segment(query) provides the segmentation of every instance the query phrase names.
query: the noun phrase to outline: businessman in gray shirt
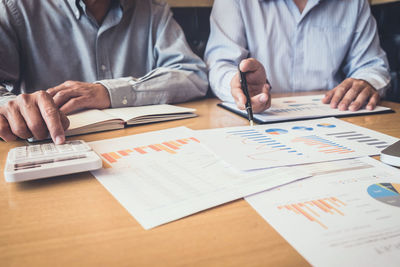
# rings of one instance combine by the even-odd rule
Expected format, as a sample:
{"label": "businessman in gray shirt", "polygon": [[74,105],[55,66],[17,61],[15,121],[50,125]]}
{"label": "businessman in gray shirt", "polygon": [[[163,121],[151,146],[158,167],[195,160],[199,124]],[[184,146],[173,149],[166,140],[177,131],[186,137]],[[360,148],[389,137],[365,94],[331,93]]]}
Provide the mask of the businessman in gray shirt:
{"label": "businessman in gray shirt", "polygon": [[112,108],[153,104],[182,102],[205,95],[208,86],[204,63],[188,47],[183,32],[174,20],[167,4],[159,0],[35,0],[0,0],[0,137],[7,142],[19,138],[29,138],[44,139],[50,134],[55,143],[60,144],[65,141],[64,130],[68,127],[69,123],[65,115],[78,110],[92,108]]}

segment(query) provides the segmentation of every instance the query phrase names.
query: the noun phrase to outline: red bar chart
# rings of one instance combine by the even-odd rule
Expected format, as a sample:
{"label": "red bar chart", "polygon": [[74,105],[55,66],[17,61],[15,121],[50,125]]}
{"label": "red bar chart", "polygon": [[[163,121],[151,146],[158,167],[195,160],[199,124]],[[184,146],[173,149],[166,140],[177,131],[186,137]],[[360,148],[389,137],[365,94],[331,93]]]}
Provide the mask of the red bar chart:
{"label": "red bar chart", "polygon": [[298,215],[306,218],[310,221],[318,224],[325,229],[329,229],[322,221],[322,215],[342,216],[346,215],[339,209],[347,205],[336,197],[330,197],[326,198],[291,204],[279,206],[278,207],[279,210],[286,210],[294,213]]}
{"label": "red bar chart", "polygon": [[108,163],[112,164],[117,162],[124,157],[132,156],[137,155],[143,155],[151,153],[160,152],[165,152],[171,154],[175,154],[179,153],[180,148],[193,142],[200,143],[200,141],[194,137],[189,137],[189,138],[167,141],[161,143],[148,145],[137,147],[121,150],[110,152],[100,154]]}

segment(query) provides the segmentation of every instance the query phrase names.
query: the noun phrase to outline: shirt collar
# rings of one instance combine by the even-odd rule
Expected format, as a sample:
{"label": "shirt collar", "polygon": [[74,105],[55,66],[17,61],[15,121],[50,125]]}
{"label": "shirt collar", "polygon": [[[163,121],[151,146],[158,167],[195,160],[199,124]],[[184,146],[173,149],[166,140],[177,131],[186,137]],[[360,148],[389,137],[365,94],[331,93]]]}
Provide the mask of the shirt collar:
{"label": "shirt collar", "polygon": [[[73,12],[75,17],[79,20],[83,12],[84,14],[84,10],[85,6],[82,0],[67,0],[68,3]],[[124,11],[127,10],[133,6],[134,6],[135,1],[129,0],[114,0],[115,2],[119,2],[120,5]]]}
{"label": "shirt collar", "polygon": [[67,0],[68,3],[76,18],[79,19],[81,15],[81,10],[79,6],[78,8],[79,2],[79,0]]}

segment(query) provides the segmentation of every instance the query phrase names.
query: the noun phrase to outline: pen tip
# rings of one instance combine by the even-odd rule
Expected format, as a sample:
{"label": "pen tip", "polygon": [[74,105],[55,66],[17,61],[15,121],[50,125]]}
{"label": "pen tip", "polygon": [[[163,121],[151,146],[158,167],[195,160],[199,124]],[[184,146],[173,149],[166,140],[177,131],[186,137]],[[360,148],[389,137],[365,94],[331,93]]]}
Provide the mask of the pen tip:
{"label": "pen tip", "polygon": [[248,121],[250,122],[250,126],[253,127],[254,125],[254,124],[253,120]]}

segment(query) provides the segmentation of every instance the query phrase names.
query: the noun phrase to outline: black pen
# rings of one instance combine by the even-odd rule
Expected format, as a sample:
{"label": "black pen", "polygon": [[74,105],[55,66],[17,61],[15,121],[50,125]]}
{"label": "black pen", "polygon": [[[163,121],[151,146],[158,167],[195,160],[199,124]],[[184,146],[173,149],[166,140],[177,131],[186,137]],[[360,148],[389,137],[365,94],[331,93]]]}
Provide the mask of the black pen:
{"label": "black pen", "polygon": [[240,78],[241,88],[246,97],[246,105],[245,105],[248,117],[249,123],[250,121],[250,126],[252,126],[254,125],[253,120],[253,113],[252,109],[250,96],[248,90],[247,82],[246,77],[246,73],[242,72],[240,69],[240,65],[239,63],[238,69],[240,74]]}

